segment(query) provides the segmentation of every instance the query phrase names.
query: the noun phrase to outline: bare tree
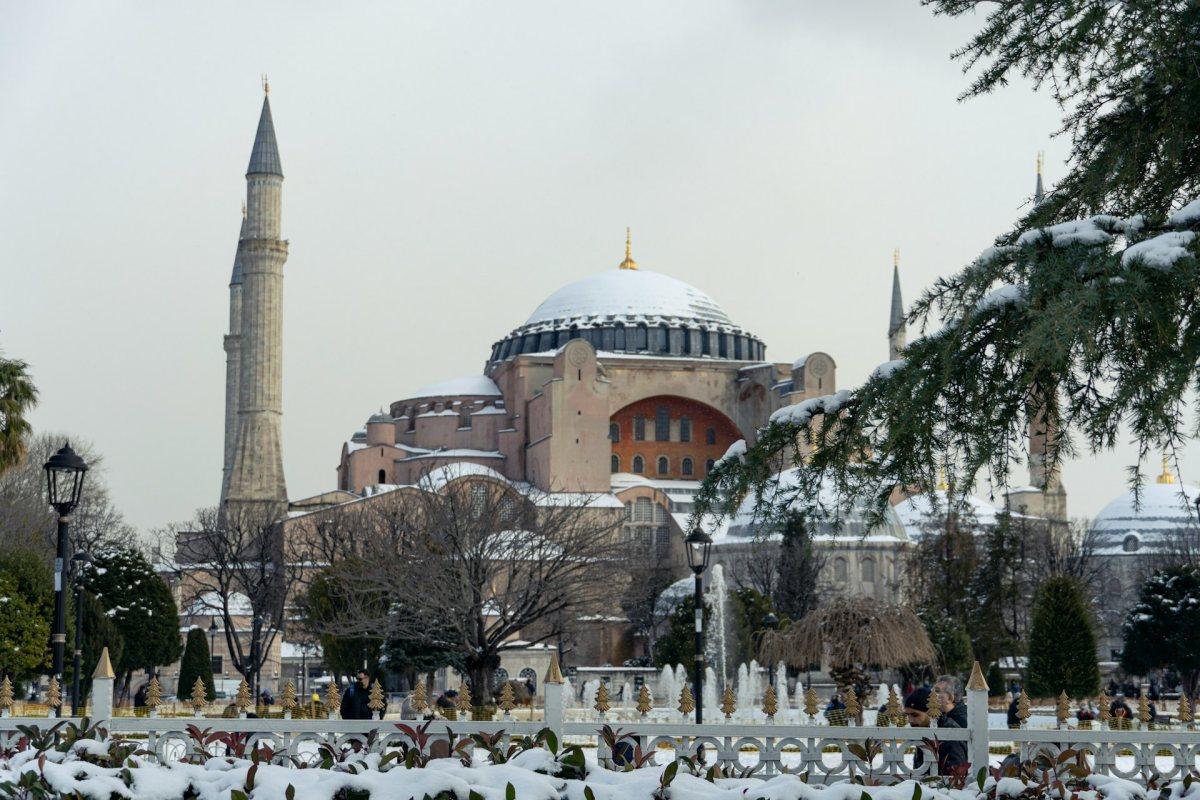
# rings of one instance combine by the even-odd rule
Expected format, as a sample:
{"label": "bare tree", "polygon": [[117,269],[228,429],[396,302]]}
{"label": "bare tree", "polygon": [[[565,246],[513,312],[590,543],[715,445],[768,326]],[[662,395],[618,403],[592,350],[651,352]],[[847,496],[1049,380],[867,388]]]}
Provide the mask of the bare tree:
{"label": "bare tree", "polygon": [[564,621],[616,610],[628,577],[629,557],[616,536],[624,520],[624,509],[604,507],[591,495],[522,493],[502,480],[466,474],[439,479],[425,478],[418,484],[343,507],[342,512],[358,515],[355,551],[330,568],[347,615],[337,623],[337,632],[429,642],[435,648],[450,645],[461,650],[474,699],[483,703],[492,693],[492,674],[499,664],[499,654],[516,638],[532,643],[555,640],[562,632]]}
{"label": "bare tree", "polygon": [[284,539],[284,526],[274,508],[265,506],[231,507],[222,515],[214,508],[199,510],[193,522],[177,532],[173,568],[183,592],[183,607],[221,617],[231,663],[257,693],[260,674],[275,641],[283,632],[288,604],[311,564],[306,550],[291,547]]}

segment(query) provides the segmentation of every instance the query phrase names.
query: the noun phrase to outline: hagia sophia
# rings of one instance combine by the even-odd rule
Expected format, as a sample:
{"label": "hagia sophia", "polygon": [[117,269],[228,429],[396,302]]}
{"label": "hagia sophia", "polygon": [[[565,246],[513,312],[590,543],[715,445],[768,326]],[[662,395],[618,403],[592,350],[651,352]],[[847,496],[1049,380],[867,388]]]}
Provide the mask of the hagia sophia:
{"label": "hagia sophia", "polygon": [[[527,492],[591,495],[596,506],[625,513],[625,537],[663,560],[681,577],[687,574],[683,548],[696,493],[714,463],[739,439],[751,443],[776,410],[838,389],[835,355],[818,350],[769,361],[766,343],[726,314],[715,298],[675,277],[637,263],[628,231],[623,260],[599,258],[590,273],[561,287],[545,287],[546,298],[508,332],[479,343],[484,362],[480,372],[388,397],[355,399],[364,408],[386,408],[365,418],[363,427],[336,444],[337,485],[314,498],[287,498],[278,431],[283,408],[279,378],[282,353],[282,271],[288,248],[280,233],[282,170],[268,98],[264,102],[247,176],[248,198],[230,284],[230,329],[224,340],[227,357],[226,434],[222,504],[264,504],[293,525],[343,504],[376,498],[437,473],[445,480],[491,480]],[[825,559],[820,582],[828,592],[859,594],[896,601],[902,598],[902,558],[932,506],[927,495],[899,496],[884,525],[869,530],[853,515],[839,528],[817,525],[813,533]],[[1123,496],[1104,510],[1096,522],[1105,554],[1123,564],[1105,591],[1130,599],[1136,562],[1189,522],[1180,493],[1194,500],[1197,489],[1178,486],[1166,469],[1138,510]],[[997,504],[967,497],[980,525],[993,524],[1002,507],[1031,518],[1067,522],[1066,492],[1059,474],[1042,469],[1046,432],[1030,431],[1030,485],[1013,489]],[[581,623],[576,658],[580,664],[619,664],[645,651],[614,606],[614,614]],[[892,304],[880,314],[880,360],[895,359],[905,346],[905,318],[898,260],[892,267]],[[719,560],[732,561],[762,534],[751,515],[736,515],[712,530]],[[517,651],[505,659],[512,675],[534,656]],[[192,608],[183,625],[207,625],[203,611]],[[286,642],[275,659],[275,675],[289,656]]]}

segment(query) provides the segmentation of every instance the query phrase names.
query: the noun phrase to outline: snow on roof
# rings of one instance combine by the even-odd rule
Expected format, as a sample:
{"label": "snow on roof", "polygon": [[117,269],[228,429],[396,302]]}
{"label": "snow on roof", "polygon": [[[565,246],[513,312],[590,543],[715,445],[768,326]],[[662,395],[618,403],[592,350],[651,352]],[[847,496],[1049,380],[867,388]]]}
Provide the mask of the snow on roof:
{"label": "snow on roof", "polygon": [[618,316],[665,316],[732,324],[727,315],[710,296],[682,281],[660,273],[640,270],[612,270],[589,276],[571,283],[556,291],[535,310],[524,324],[529,325],[561,319]]}
{"label": "snow on roof", "polygon": [[1093,527],[1095,535],[1094,546],[1102,552],[1122,552],[1126,537],[1132,535],[1138,549],[1162,549],[1169,545],[1171,539],[1180,536],[1195,536],[1197,529],[1194,513],[1194,505],[1200,489],[1193,485],[1177,483],[1155,483],[1142,486],[1140,501],[1135,501],[1133,491],[1128,491],[1107,504],[1096,517]]}
{"label": "snow on roof", "polygon": [[[209,591],[196,596],[185,609],[184,614],[191,616],[210,616],[221,613],[223,606],[222,598],[217,592]],[[249,616],[253,614],[252,604],[246,595],[236,592],[231,592],[228,598],[229,613],[233,616]]]}
{"label": "snow on roof", "polygon": [[979,526],[993,526],[997,524],[1000,510],[981,498],[971,495],[960,498],[951,495],[948,491],[940,489],[932,493],[924,493],[913,495],[898,503],[893,508],[911,538],[920,538],[935,516],[945,514],[950,507],[970,512]]}
{"label": "snow on roof", "polygon": [[498,396],[502,394],[496,383],[486,376],[481,375],[452,379],[426,386],[408,395],[404,399],[414,399],[457,396]]}
{"label": "snow on roof", "polygon": [[506,457],[498,451],[487,451],[468,449],[447,449],[445,450],[428,450],[411,456],[407,460],[411,460],[427,458],[484,458],[493,459],[497,458],[502,459]]}

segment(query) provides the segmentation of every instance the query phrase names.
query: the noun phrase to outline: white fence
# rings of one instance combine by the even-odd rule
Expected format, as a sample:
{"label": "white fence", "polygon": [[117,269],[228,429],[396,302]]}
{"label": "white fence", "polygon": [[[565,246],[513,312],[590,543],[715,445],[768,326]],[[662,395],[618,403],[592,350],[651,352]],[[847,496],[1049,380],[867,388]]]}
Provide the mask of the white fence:
{"label": "white fence", "polygon": [[[811,782],[824,782],[860,776],[906,778],[936,774],[936,758],[931,755],[934,742],[964,742],[973,774],[984,764],[996,765],[1010,752],[1027,761],[1040,756],[1055,759],[1067,749],[1080,753],[1092,771],[1142,782],[1182,777],[1197,771],[1200,754],[1200,732],[1188,728],[1112,730],[1100,725],[1094,730],[989,728],[986,690],[967,690],[968,728],[935,728],[844,726],[724,722],[696,725],[679,713],[677,722],[648,721],[614,722],[597,712],[591,721],[564,721],[561,684],[545,685],[546,705],[543,721],[507,719],[495,721],[433,720],[426,731],[437,741],[457,740],[478,733],[499,737],[500,742],[550,729],[559,740],[595,747],[596,760],[608,764],[625,761],[634,742],[648,752],[695,755],[701,748],[704,761],[767,778],[780,772],[807,773]],[[420,726],[423,720],[371,720],[172,717],[113,717],[110,680],[96,679],[96,718],[113,736],[136,738],[160,760],[180,759],[206,746],[213,755],[223,748],[271,748],[270,759],[283,765],[320,762],[323,747],[383,751],[413,742],[399,725]],[[18,726],[35,726],[44,730],[56,719],[0,717],[0,746],[9,747],[19,735]],[[187,728],[233,734],[218,744],[203,745]],[[615,753],[601,731],[606,724],[627,734]],[[913,768],[913,756],[918,749],[926,751],[921,768]]]}

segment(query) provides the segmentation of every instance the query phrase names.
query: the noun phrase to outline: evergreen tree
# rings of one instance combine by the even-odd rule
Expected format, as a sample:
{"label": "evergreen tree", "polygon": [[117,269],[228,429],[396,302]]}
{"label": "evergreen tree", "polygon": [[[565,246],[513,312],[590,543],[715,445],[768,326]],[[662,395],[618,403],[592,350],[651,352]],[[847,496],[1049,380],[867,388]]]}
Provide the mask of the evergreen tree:
{"label": "evergreen tree", "polygon": [[193,627],[188,632],[181,662],[176,694],[179,699],[190,698],[197,677],[203,681],[206,699],[210,702],[216,699],[215,686],[212,669],[212,660],[207,637],[202,629]]}
{"label": "evergreen tree", "polygon": [[[666,633],[658,639],[654,655],[654,666],[682,664],[686,669],[690,680],[694,680],[695,667],[695,647],[694,642],[695,608],[694,597],[689,593],[676,606],[668,620]],[[703,615],[703,624],[707,631],[712,617],[710,607],[705,603]]]}
{"label": "evergreen tree", "polygon": [[1138,602],[1129,610],[1123,626],[1124,642],[1121,657],[1121,668],[1132,675],[1144,675],[1154,669],[1169,668],[1179,673],[1185,693],[1195,697],[1200,669],[1200,568],[1194,565],[1179,565],[1160,570],[1147,579],[1140,590]]}
{"label": "evergreen tree", "polygon": [[[82,664],[81,677],[83,691],[85,696],[90,692],[91,680],[104,648],[108,648],[110,661],[114,664],[120,663],[124,653],[124,639],[114,622],[102,605],[90,592],[84,591],[82,595],[83,603],[83,614],[82,619],[83,639],[81,647]],[[68,674],[72,667],[72,663],[68,662]]]}
{"label": "evergreen tree", "polygon": [[781,615],[793,620],[800,619],[814,609],[818,603],[816,586],[819,573],[823,565],[823,560],[815,550],[802,513],[793,510],[786,515],[783,521],[778,564],[778,575],[776,588],[771,600]]}
{"label": "evergreen tree", "polygon": [[1027,684],[1029,694],[1038,697],[1053,697],[1064,691],[1071,697],[1080,698],[1093,695],[1099,688],[1100,679],[1096,653],[1097,643],[1090,612],[1086,606],[1078,583],[1068,575],[1049,578],[1042,586],[1033,610],[1029,641]]}
{"label": "evergreen tree", "polygon": [[7,574],[0,572],[0,673],[17,682],[33,677],[44,665],[44,652],[50,633],[50,626],[44,618],[37,614],[32,603],[27,600],[19,590],[17,581]]}
{"label": "evergreen tree", "polygon": [[183,648],[180,641],[178,610],[170,589],[142,554],[131,548],[119,548],[97,554],[86,569],[84,581],[87,588],[105,608],[125,641],[120,661],[113,664],[125,678],[126,688],[132,672],[139,669],[151,670],[158,666],[170,664],[178,659]]}
{"label": "evergreen tree", "polygon": [[[837,487],[834,503],[843,515],[862,500],[872,509],[867,522],[882,522],[895,488],[935,485],[937,465],[956,464],[959,487],[968,488],[984,473],[997,485],[1010,484],[1010,471],[1023,454],[1013,450],[1031,428],[1055,430],[1047,456],[1051,467],[1064,447],[1080,445],[1099,452],[1131,434],[1143,453],[1185,441],[1193,426],[1189,396],[1200,362],[1200,317],[1193,313],[1200,276],[1200,202],[1200,129],[1191,123],[1200,100],[1195,41],[1200,5],[1173,1],[1134,0],[1120,3],[992,2],[982,30],[959,54],[982,72],[967,94],[990,92],[1015,72],[1055,87],[1074,145],[1069,174],[1044,202],[954,275],[939,280],[907,310],[907,322],[925,333],[858,387],[781,409],[745,451],[718,463],[695,500],[696,513],[733,511],[746,496],[769,500],[772,510],[819,501],[823,487]],[[940,14],[963,15],[984,6],[983,0],[927,0]],[[782,488],[776,474],[795,465],[799,473]],[[1134,468],[1130,482],[1140,486],[1141,474]]]}

